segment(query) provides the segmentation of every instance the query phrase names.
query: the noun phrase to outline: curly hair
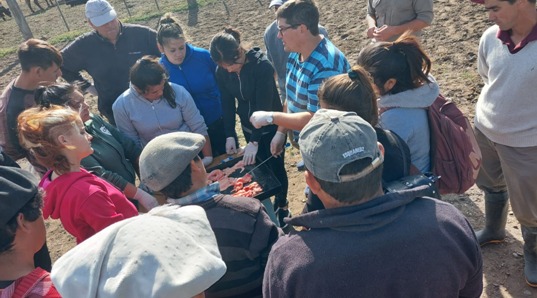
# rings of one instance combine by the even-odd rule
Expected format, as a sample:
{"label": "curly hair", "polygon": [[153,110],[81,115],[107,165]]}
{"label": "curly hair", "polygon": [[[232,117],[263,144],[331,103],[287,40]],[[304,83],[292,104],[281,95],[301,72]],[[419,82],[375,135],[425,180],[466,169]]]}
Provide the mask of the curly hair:
{"label": "curly hair", "polygon": [[19,139],[22,146],[33,154],[39,163],[46,167],[54,170],[61,174],[69,172],[70,167],[70,163],[65,155],[63,155],[61,149],[66,148],[58,143],[57,139],[60,135],[72,132],[72,128],[79,124],[83,124],[77,112],[61,106],[52,105],[48,108],[42,107],[30,108],[21,113],[18,118],[18,123]]}

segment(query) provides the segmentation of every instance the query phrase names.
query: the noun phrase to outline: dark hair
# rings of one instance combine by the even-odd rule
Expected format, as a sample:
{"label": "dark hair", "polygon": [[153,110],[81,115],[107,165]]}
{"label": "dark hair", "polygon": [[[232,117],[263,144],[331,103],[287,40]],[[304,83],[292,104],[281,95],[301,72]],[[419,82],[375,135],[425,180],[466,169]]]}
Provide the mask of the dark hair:
{"label": "dark hair", "polygon": [[331,77],[324,81],[318,91],[318,95],[319,101],[323,107],[343,111],[349,111],[354,112],[368,122],[373,126],[378,125],[378,116],[377,99],[372,84],[371,79],[366,71],[361,66],[353,66],[351,70],[347,73],[338,75]]}
{"label": "dark hair", "polygon": [[17,52],[20,64],[23,71],[29,71],[33,67],[39,67],[43,69],[46,69],[52,66],[53,63],[58,66],[62,66],[63,60],[61,53],[53,46],[47,42],[42,40],[36,39],[29,39],[21,44]]}
{"label": "dark hair", "polygon": [[150,55],[146,55],[137,60],[130,70],[130,80],[133,85],[143,92],[147,91],[147,87],[158,85],[164,80],[164,85],[163,96],[172,108],[176,108],[175,93],[168,81],[168,77],[166,71],[162,65],[158,62],[158,58]]}
{"label": "dark hair", "polygon": [[13,247],[13,243],[18,228],[17,217],[21,212],[27,221],[33,222],[38,219],[41,215],[41,210],[43,203],[43,191],[41,188],[34,197],[30,200],[19,210],[15,216],[8,221],[6,225],[0,227],[0,254],[10,251]]}
{"label": "dark hair", "polygon": [[[170,198],[180,198],[182,194],[189,190],[193,185],[192,181],[191,172],[191,164],[189,163],[183,172],[168,185],[161,190],[163,194]],[[200,159],[197,155],[193,160],[196,162],[200,160]]]}
{"label": "dark hair", "polygon": [[77,86],[72,84],[66,83],[57,83],[52,85],[46,86],[40,86],[36,89],[35,94],[35,98],[36,104],[44,108],[48,108],[52,105],[56,105],[65,106],[69,105],[71,99],[71,95],[78,90]]}
{"label": "dark hair", "polygon": [[[380,42],[366,46],[358,55],[357,63],[370,73],[373,78],[375,84],[380,89],[381,95],[388,94],[396,94],[401,92],[419,87],[424,83],[429,83],[428,75],[431,68],[431,61],[427,55],[420,46],[416,37],[412,35],[408,31],[394,42]],[[391,90],[384,90],[384,84],[391,78],[398,80]]]}
{"label": "dark hair", "polygon": [[160,45],[164,45],[165,39],[169,38],[176,39],[186,39],[185,33],[179,23],[178,19],[171,13],[166,13],[160,18],[157,30],[157,41]]}
{"label": "dark hair", "polygon": [[[379,190],[381,188],[383,165],[381,164],[370,173],[363,177],[352,181],[335,183],[322,180],[316,177],[315,178],[319,183],[323,191],[324,191],[339,202],[346,204],[356,203],[368,198],[372,198]],[[371,164],[372,159],[368,158],[357,160],[346,165],[340,170],[340,175],[352,175],[361,171]]]}
{"label": "dark hair", "polygon": [[318,27],[319,23],[319,12],[317,7],[313,1],[309,0],[293,0],[285,3],[278,9],[276,13],[276,17],[285,19],[287,23],[291,26],[297,26],[301,24],[305,25],[312,35],[316,36],[319,35],[319,31]]}
{"label": "dark hair", "polygon": [[246,49],[241,45],[240,32],[230,27],[224,29],[224,31],[215,35],[211,41],[210,48],[210,53],[212,60],[217,63],[235,64],[242,54],[246,52]]}

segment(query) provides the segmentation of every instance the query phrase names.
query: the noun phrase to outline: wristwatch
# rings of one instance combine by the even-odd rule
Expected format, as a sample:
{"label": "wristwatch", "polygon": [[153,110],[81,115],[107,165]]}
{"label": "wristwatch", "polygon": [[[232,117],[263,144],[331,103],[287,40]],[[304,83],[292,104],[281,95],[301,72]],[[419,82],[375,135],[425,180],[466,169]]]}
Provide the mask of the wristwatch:
{"label": "wristwatch", "polygon": [[273,113],[270,113],[270,114],[267,118],[266,120],[268,124],[273,124]]}

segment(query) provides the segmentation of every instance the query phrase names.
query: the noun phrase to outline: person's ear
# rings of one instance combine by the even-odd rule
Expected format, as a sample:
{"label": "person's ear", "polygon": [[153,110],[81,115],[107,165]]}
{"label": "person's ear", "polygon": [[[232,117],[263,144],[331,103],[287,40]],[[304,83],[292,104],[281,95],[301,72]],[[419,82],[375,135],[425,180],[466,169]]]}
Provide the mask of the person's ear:
{"label": "person's ear", "polygon": [[192,159],[190,163],[192,173],[193,172],[202,172],[203,163],[202,163],[200,159]]}
{"label": "person's ear", "polygon": [[25,218],[23,214],[24,213],[19,213],[16,218],[17,222],[18,228],[19,229],[24,232],[28,232],[30,229],[30,225],[29,227],[28,222]]}
{"label": "person's ear", "polygon": [[157,46],[160,52],[163,53],[164,53],[164,49],[162,45],[158,42],[157,41]]}
{"label": "person's ear", "polygon": [[304,170],[304,175],[306,182],[310,189],[314,194],[318,194],[318,193],[321,189],[321,187],[319,183],[312,173],[311,174],[308,170]]}
{"label": "person's ear", "polygon": [[388,93],[394,87],[397,82],[397,79],[393,78],[389,78],[384,84],[383,88],[384,93]]}
{"label": "person's ear", "polygon": [[70,142],[69,141],[67,137],[63,134],[62,134],[57,137],[57,139],[58,143],[65,146],[66,145]]}

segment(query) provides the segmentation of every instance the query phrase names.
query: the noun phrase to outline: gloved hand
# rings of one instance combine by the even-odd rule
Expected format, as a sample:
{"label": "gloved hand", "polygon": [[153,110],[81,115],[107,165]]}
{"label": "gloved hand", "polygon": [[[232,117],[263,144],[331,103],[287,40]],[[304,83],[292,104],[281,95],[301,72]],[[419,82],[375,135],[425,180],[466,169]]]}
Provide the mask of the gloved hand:
{"label": "gloved hand", "polygon": [[255,164],[255,160],[258,149],[258,144],[253,142],[249,142],[247,146],[245,147],[243,159],[244,165],[248,165]]}
{"label": "gloved hand", "polygon": [[275,156],[279,155],[283,152],[286,135],[282,132],[281,131],[277,131],[272,140],[270,146],[271,154]]}
{"label": "gloved hand", "polygon": [[133,199],[137,200],[141,205],[149,211],[150,210],[155,207],[159,205],[156,199],[152,196],[146,192],[139,188],[138,188],[135,195]]}
{"label": "gloved hand", "polygon": [[273,118],[273,116],[274,112],[260,111],[256,111],[251,115],[250,120],[250,121],[254,127],[258,129],[264,126],[266,126],[272,124],[272,120],[270,123],[268,120],[269,118]]}
{"label": "gloved hand", "polygon": [[206,166],[210,165],[212,163],[213,159],[213,157],[211,156],[205,156],[202,160],[203,165]]}
{"label": "gloved hand", "polygon": [[236,142],[234,137],[230,137],[226,138],[226,153],[230,155],[233,154],[237,153]]}

